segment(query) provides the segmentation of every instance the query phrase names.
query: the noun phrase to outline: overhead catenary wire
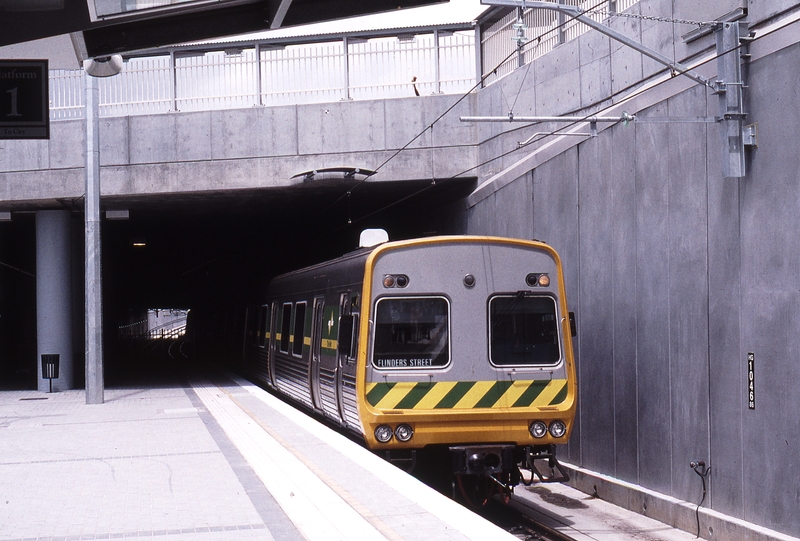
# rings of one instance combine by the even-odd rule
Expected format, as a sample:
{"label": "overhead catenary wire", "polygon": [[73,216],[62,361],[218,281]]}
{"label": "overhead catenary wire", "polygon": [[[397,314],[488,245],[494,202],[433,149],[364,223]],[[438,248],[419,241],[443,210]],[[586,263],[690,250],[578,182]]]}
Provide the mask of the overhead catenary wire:
{"label": "overhead catenary wire", "polygon": [[[526,146],[551,136],[567,135],[566,130],[589,120],[598,113],[592,113],[584,116],[579,116],[567,124],[551,132],[539,132],[533,136],[523,145],[519,145],[448,177],[438,179],[439,184],[455,179],[520,150]],[[449,107],[419,133],[411,139],[402,147],[396,150],[374,170],[374,174],[384,167],[423,135],[474,91],[482,86],[488,77],[496,74],[499,68],[519,51],[515,49],[482,76],[477,83],[462,95]],[[351,219],[348,211],[348,224],[356,223],[397,205],[425,192],[437,184],[433,183],[356,219]],[[568,15],[563,22],[530,40],[525,45],[534,44],[552,32],[556,31],[575,20],[575,16]],[[735,47],[712,56],[705,60],[694,65],[693,70],[715,60],[721,56],[735,52],[745,45],[741,43]],[[632,99],[673,79],[669,78],[658,82],[651,86],[646,86],[630,93],[626,99]],[[696,21],[690,21],[678,19],[656,18],[660,22],[698,25],[715,24]],[[370,178],[366,177],[351,187],[334,202],[331,207],[346,197],[350,197],[353,191]],[[606,102],[631,90],[630,86],[611,93],[602,101]],[[602,1],[583,12],[584,14],[595,13],[606,2]],[[531,124],[503,132],[521,130],[531,126]],[[646,16],[639,16],[635,18],[650,19]],[[609,16],[620,16],[619,12]],[[670,68],[664,68],[660,73]],[[750,41],[758,38],[751,37]]]}
{"label": "overhead catenary wire", "polygon": [[[487,78],[497,73],[498,69],[506,62],[515,55],[518,54],[518,50],[514,50],[505,57],[491,70],[485,74],[468,90],[464,93],[449,107],[421,131],[400,148],[394,151],[387,159],[374,169],[372,174],[362,179],[352,186],[343,194],[332,203],[331,207],[340,202],[343,198],[351,196],[352,191],[368,180],[370,176],[377,174],[380,170],[421,137],[438,122],[448,114],[474,91],[482,86]],[[565,26],[576,18],[571,16],[557,26],[546,31],[535,38],[528,41],[525,45],[537,42],[549,34]],[[598,8],[605,2],[602,0],[586,11],[590,11]]]}

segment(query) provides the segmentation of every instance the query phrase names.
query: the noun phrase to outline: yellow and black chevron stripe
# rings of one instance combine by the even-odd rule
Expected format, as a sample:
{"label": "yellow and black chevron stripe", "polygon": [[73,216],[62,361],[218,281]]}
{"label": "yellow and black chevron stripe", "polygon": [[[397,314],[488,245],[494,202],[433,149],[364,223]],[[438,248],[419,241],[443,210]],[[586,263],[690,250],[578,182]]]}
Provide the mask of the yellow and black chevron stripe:
{"label": "yellow and black chevron stripe", "polygon": [[367,401],[371,406],[381,409],[412,409],[416,410],[435,409],[519,408],[537,406],[551,406],[560,404],[566,399],[568,391],[567,380],[525,381],[479,381],[367,383]]}

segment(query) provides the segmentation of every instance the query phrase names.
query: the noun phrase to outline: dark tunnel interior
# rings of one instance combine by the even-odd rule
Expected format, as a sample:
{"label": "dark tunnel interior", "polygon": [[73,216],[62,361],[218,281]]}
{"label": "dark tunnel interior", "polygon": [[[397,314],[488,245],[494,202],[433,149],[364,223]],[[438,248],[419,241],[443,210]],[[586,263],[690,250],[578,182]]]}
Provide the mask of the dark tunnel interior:
{"label": "dark tunnel interior", "polygon": [[[360,231],[369,228],[385,228],[391,240],[464,232],[465,214],[464,198],[475,188],[475,178],[442,181],[366,182],[354,187],[353,181],[329,180],[322,184],[302,184],[294,188],[119,199],[103,199],[102,209],[128,209],[129,219],[111,220],[102,217],[103,347],[106,385],[123,384],[136,376],[127,342],[121,337],[120,328],[152,309],[188,309],[198,323],[193,355],[215,363],[232,364],[241,341],[239,330],[247,303],[271,276],[340,256],[357,248]],[[0,389],[36,389],[36,259],[35,212],[29,211],[12,212],[12,220],[0,224]],[[84,286],[83,269],[84,215],[81,209],[72,210],[73,358],[76,388],[83,387],[84,330]],[[140,368],[151,373],[157,366],[151,364]]]}

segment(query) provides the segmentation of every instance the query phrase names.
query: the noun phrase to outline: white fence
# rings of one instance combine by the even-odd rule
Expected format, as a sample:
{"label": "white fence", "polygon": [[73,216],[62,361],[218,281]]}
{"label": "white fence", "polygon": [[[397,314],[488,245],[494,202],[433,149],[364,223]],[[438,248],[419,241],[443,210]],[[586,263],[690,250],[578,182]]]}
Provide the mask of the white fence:
{"label": "white fence", "polygon": [[[554,10],[536,9],[527,9],[522,12],[524,46],[518,49],[516,40],[518,15],[517,10],[513,10],[489,27],[483,30],[481,39],[482,57],[482,69],[484,74],[497,70],[485,80],[487,84],[503,76],[545,54],[558,45],[576,38],[588,30],[588,26]],[[597,21],[602,21],[608,18],[611,14],[626,11],[640,0],[560,0],[560,3],[577,7],[586,11],[588,16]]]}
{"label": "white fence", "polygon": [[[128,58],[120,74],[100,80],[100,114],[107,117],[182,111],[192,111],[355,100],[368,100],[441,93],[456,94],[469,91],[478,80],[474,30],[431,30],[426,33],[365,38],[333,37],[327,42],[295,43],[262,42],[210,51],[181,47],[161,55]],[[495,71],[485,82],[491,82],[585,32],[587,26],[552,10],[526,9],[522,14],[526,44],[518,49],[516,40],[518,11],[512,10],[500,20],[481,31],[480,55],[483,74]],[[52,121],[83,117],[83,70],[56,71],[50,73],[50,108]],[[599,21],[633,6],[639,0],[559,0],[588,11],[590,16]]]}
{"label": "white fence", "polygon": [[[461,93],[470,90],[477,82],[474,30],[453,32],[435,31],[423,34],[365,39],[346,38],[331,42],[278,45],[254,43],[250,46],[212,51],[197,51],[178,49],[160,56],[127,58],[121,74],[100,80],[100,114],[107,117],[179,111],[190,111],[338,101],[347,99],[364,100],[442,93]],[[55,70],[50,72],[50,101],[51,119],[57,120],[83,117],[83,70]]]}

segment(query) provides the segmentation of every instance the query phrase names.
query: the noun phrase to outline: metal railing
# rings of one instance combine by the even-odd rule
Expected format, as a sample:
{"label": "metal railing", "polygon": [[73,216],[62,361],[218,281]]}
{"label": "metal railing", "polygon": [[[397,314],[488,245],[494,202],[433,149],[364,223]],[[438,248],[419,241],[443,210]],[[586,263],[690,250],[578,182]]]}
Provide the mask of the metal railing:
{"label": "metal railing", "polygon": [[[518,10],[514,9],[482,32],[481,43],[482,55],[482,70],[484,74],[496,70],[486,79],[485,84],[489,84],[518,68],[549,52],[559,45],[572,40],[589,30],[588,26],[553,10],[539,9],[527,9],[522,11],[521,18],[523,23],[524,45],[518,49],[515,38],[517,34]],[[594,10],[586,14],[598,22],[608,18],[609,14],[626,11],[640,0],[558,0],[563,4],[579,7],[584,10]],[[519,54],[509,56],[515,49]]]}
{"label": "metal railing", "polygon": [[[178,111],[192,111],[354,100],[366,100],[440,93],[460,93],[470,90],[477,80],[476,71],[474,30],[450,31],[433,30],[409,36],[385,36],[370,38],[343,37],[326,42],[299,43],[255,42],[225,49],[207,50],[184,47],[149,56],[127,58],[121,74],[100,80],[100,115],[106,117],[160,113]],[[50,108],[52,121],[83,117],[83,70],[51,70],[50,75]]]}
{"label": "metal railing", "polygon": [[[476,67],[476,46],[481,48],[481,65],[483,73],[495,72],[486,80],[487,84],[547,53],[560,44],[576,38],[588,30],[587,26],[552,10],[528,9],[521,12],[526,44],[518,49],[515,39],[518,10],[512,10],[504,17],[482,31],[480,44],[475,45],[475,30],[465,28],[454,30],[432,29],[407,35],[310,36],[306,42],[296,38],[283,42],[278,40],[211,46],[183,47],[127,58],[121,74],[100,80],[100,116],[107,117],[173,112],[332,102],[342,100],[370,100],[443,93],[456,94],[469,91],[478,79]],[[50,101],[51,121],[83,118],[83,70],[51,70],[50,75]],[[612,13],[626,11],[640,0],[559,0],[586,10],[596,9],[590,16],[602,21]]]}

